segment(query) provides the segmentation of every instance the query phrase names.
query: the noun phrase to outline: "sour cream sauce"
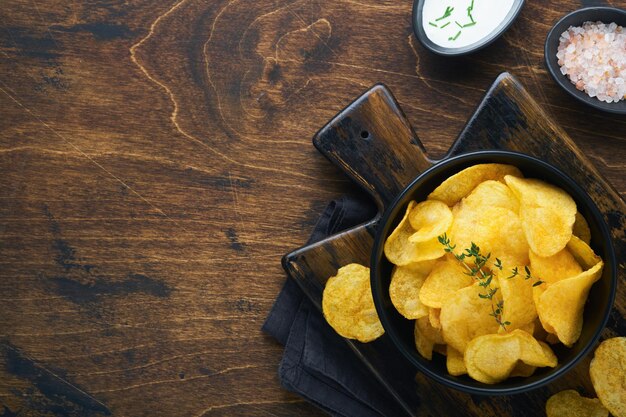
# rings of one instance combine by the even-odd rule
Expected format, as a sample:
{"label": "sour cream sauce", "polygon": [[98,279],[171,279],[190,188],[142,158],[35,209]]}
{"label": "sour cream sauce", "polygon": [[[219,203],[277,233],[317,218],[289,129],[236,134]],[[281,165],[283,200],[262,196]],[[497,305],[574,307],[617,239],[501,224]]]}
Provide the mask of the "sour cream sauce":
{"label": "sour cream sauce", "polygon": [[[422,12],[422,24],[427,37],[434,43],[442,47],[453,48],[464,47],[476,43],[491,34],[503,21],[513,6],[515,0],[425,0]],[[449,13],[445,12],[453,8]]]}

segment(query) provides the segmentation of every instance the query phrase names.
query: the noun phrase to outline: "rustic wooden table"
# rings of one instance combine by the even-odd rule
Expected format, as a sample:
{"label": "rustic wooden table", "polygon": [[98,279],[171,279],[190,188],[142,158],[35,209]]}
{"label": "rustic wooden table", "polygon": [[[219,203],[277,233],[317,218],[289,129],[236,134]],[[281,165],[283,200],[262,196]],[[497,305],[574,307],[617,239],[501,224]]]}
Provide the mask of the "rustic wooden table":
{"label": "rustic wooden table", "polygon": [[543,41],[551,25],[563,14],[586,5],[606,4],[626,8],[626,1],[528,1],[516,22],[495,45],[468,58],[446,59],[430,55],[411,34],[411,1],[352,0],[282,1],[112,1],[76,2],[7,0],[0,7],[0,319],[0,416],[54,415],[187,416],[239,415],[316,416],[322,412],[281,388],[276,374],[282,347],[259,330],[285,278],[279,261],[282,254],[302,244],[327,201],[351,190],[352,184],[314,149],[309,139],[328,119],[373,83],[385,82],[395,94],[428,151],[436,157],[444,154],[497,74],[506,70],[514,74],[588,155],[624,198],[626,194],[626,118],[596,111],[573,100],[552,81],[543,64]]}

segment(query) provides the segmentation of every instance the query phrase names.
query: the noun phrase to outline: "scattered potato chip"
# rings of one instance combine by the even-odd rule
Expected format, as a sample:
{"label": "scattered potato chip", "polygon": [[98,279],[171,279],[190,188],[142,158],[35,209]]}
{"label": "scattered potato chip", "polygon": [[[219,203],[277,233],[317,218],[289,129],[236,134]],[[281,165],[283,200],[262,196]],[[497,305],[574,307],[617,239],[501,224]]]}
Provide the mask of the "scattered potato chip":
{"label": "scattered potato chip", "polygon": [[499,326],[491,315],[492,307],[490,300],[482,298],[478,295],[484,290],[476,283],[468,287],[463,288],[455,292],[442,306],[440,316],[443,338],[448,345],[460,352],[464,353],[467,345],[471,340],[478,336],[497,332]]}
{"label": "scattered potato chip", "polygon": [[548,346],[537,341],[530,334],[518,329],[506,334],[489,334],[477,337],[468,344],[465,353],[465,363],[469,375],[476,380],[489,384],[500,382],[510,376],[519,361],[523,362],[527,365],[538,367],[555,367],[557,363],[557,358]]}
{"label": "scattered potato chip", "polygon": [[576,276],[565,279],[549,285],[538,298],[537,311],[542,324],[548,332],[556,334],[561,342],[570,348],[578,339],[582,330],[584,305],[591,287],[601,276],[603,265],[602,260],[594,266]]}
{"label": "scattered potato chip", "polygon": [[427,317],[423,317],[416,320],[414,330],[414,337],[417,350],[425,359],[431,360],[434,346],[438,344],[442,344],[443,342],[440,331],[432,327]]}
{"label": "scattered potato chip", "polygon": [[576,212],[575,219],[572,232],[574,236],[576,236],[589,245],[591,237],[591,232],[588,223],[584,217],[580,212]]}
{"label": "scattered potato chip", "polygon": [[467,374],[467,370],[465,365],[464,358],[463,354],[454,349],[447,345],[447,353],[446,364],[449,375],[458,376]]}
{"label": "scattered potato chip", "polygon": [[529,263],[528,256],[529,247],[520,221],[516,213],[505,208],[476,206],[461,204],[460,208],[455,210],[455,216],[449,232],[450,239],[458,248],[470,248],[472,242],[478,244],[483,254],[491,254],[489,266],[498,258],[506,265],[525,265]]}
{"label": "scattered potato chip", "polygon": [[603,341],[596,350],[590,365],[590,374],[593,386],[601,402],[610,412],[614,417],[626,417],[626,337],[615,337]]}
{"label": "scattered potato chip", "polygon": [[422,304],[419,298],[420,289],[434,265],[436,261],[424,261],[401,266],[397,266],[393,269],[389,291],[391,300],[394,306],[402,315],[408,319],[415,319],[428,315],[428,307]]}
{"label": "scattered potato chip", "polygon": [[551,396],[546,403],[546,411],[547,417],[608,417],[608,411],[602,405],[598,399],[594,399],[582,397],[576,390],[565,390]]}
{"label": "scattered potato chip", "polygon": [[438,261],[426,279],[419,292],[419,300],[426,306],[434,308],[441,308],[443,302],[459,289],[470,285],[475,281],[460,264],[455,258],[445,257]]}
{"label": "scattered potato chip", "polygon": [[409,242],[422,242],[431,240],[446,232],[453,221],[452,212],[448,206],[440,201],[432,200],[427,200],[416,205],[409,213],[409,222],[411,226],[415,231],[409,238]]}
{"label": "scattered potato chip", "polygon": [[583,271],[580,265],[567,247],[551,256],[547,257],[542,257],[531,251],[529,255],[530,261],[530,267],[533,276],[540,279],[548,284],[554,283],[563,279],[578,275]]}
{"label": "scattered potato chip", "polygon": [[358,264],[349,264],[339,269],[336,276],[329,278],[323,291],[322,302],[323,313],[327,321],[335,331],[344,337],[358,340],[362,342],[369,342],[381,336],[384,330],[375,310],[370,284],[370,269]]}
{"label": "scattered potato chip", "polygon": [[394,231],[390,234],[385,243],[384,248],[384,252],[388,260],[396,265],[401,265],[428,260],[437,259],[445,254],[444,248],[438,241],[436,237],[427,241],[419,242],[413,242],[409,241],[410,236],[417,232],[412,227],[408,219],[410,212],[416,206],[416,201],[410,201],[404,216]]}
{"label": "scattered potato chip", "polygon": [[[502,321],[512,323],[507,326],[507,331],[510,331],[527,326],[532,326],[532,330],[529,331],[532,335],[534,328],[533,322],[537,316],[535,305],[533,299],[533,285],[535,281],[531,279],[527,279],[521,274],[510,278],[511,272],[508,268],[507,270],[497,271],[498,281],[500,285],[501,296],[504,302],[502,312]],[[505,331],[502,327],[498,329],[498,333],[504,333]],[[519,271],[524,271],[524,267],[517,267]]]}
{"label": "scattered potato chip", "polygon": [[495,207],[507,209],[512,211],[517,214],[519,210],[519,201],[507,185],[502,182],[491,180],[480,183],[466,198],[462,199],[462,204],[465,206],[482,207]]}
{"label": "scattered potato chip", "polygon": [[438,200],[444,202],[449,206],[453,206],[480,184],[484,181],[491,180],[503,181],[503,178],[508,175],[522,177],[522,173],[514,166],[502,164],[478,164],[467,168],[450,177],[440,184],[428,197],[429,200]]}
{"label": "scattered potato chip", "polygon": [[520,201],[520,207],[519,214],[523,229],[530,247],[537,254],[545,257],[553,255],[563,249],[572,236],[572,230],[577,210],[574,200],[562,189],[537,179],[528,179],[511,176],[506,176],[505,181]]}

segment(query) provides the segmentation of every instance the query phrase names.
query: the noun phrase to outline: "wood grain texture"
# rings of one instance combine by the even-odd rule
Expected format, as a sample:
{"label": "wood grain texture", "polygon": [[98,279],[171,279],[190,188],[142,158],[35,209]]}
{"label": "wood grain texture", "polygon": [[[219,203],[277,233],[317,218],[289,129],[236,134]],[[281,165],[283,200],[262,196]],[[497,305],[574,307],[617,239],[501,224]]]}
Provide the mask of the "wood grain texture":
{"label": "wood grain texture", "polygon": [[[315,132],[363,90],[381,81],[390,87],[430,155],[438,158],[448,149],[494,78],[502,71],[511,71],[591,160],[622,197],[626,196],[626,119],[592,110],[571,99],[552,82],[543,65],[543,40],[551,25],[562,15],[583,5],[604,4],[626,7],[625,1],[527,1],[518,19],[499,41],[475,55],[451,60],[433,56],[423,49],[410,32],[411,1],[343,0],[195,1],[7,1],[0,8],[0,336],[3,347],[0,370],[0,413],[40,416],[53,414],[147,416],[291,415],[316,416],[321,412],[280,388],[276,372],[282,348],[259,330],[285,277],[279,262],[283,253],[302,244],[327,201],[355,187],[315,150],[310,141]],[[485,415],[520,415],[513,403],[498,409],[484,409]],[[436,386],[429,394],[438,401]]]}

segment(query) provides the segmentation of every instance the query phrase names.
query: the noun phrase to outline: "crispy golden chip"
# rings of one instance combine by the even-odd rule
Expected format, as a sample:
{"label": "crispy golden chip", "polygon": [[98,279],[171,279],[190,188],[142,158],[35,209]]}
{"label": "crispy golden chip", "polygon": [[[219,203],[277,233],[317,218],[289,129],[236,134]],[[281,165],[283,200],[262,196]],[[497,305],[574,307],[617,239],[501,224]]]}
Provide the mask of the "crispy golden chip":
{"label": "crispy golden chip", "polygon": [[491,384],[499,382],[510,376],[519,361],[531,366],[540,367],[555,367],[557,363],[557,358],[548,346],[537,341],[530,334],[518,329],[506,334],[489,334],[477,337],[468,344],[465,353],[465,363],[469,376],[481,382]]}
{"label": "crispy golden chip", "polygon": [[324,317],[337,333],[344,337],[358,340],[362,342],[369,342],[381,336],[384,330],[375,310],[370,284],[370,269],[358,264],[349,264],[339,269],[336,276],[329,278],[323,291],[322,306]]}
{"label": "crispy golden chip", "polygon": [[567,247],[551,256],[547,257],[542,257],[531,251],[529,255],[530,261],[530,267],[533,277],[537,278],[549,284],[580,274],[583,270]]}
{"label": "crispy golden chip", "polygon": [[545,339],[546,343],[548,343],[552,345],[560,343],[560,342],[558,338],[555,334],[551,333],[547,333],[547,335]]}
{"label": "crispy golden chip", "polygon": [[417,350],[424,358],[431,360],[433,349],[436,344],[442,344],[443,342],[440,331],[432,327],[427,317],[423,317],[416,320],[414,330],[414,337]]}
{"label": "crispy golden chip", "polygon": [[556,334],[561,342],[570,348],[578,339],[582,330],[584,305],[591,287],[601,276],[604,262],[600,261],[596,265],[574,277],[567,278],[547,286],[547,289],[538,297],[537,311],[543,327],[549,332]]}
{"label": "crispy golden chip", "polygon": [[[533,334],[534,326],[533,322],[537,316],[535,305],[533,299],[533,285],[535,281],[531,279],[527,279],[521,274],[509,278],[512,274],[510,269],[497,271],[498,281],[499,282],[501,295],[504,302],[502,312],[502,321],[512,323],[507,326],[507,331],[511,331],[520,328],[528,330],[527,326],[532,326],[532,330],[528,332]],[[524,271],[524,267],[518,266],[518,271]],[[505,331],[502,327],[497,332],[504,333]]]}
{"label": "crispy golden chip", "polygon": [[589,245],[591,238],[591,232],[588,223],[584,217],[580,212],[576,212],[575,219],[572,232],[574,236],[576,236]]}
{"label": "crispy golden chip", "polygon": [[506,176],[505,181],[520,201],[520,207],[519,214],[523,229],[530,247],[537,254],[545,257],[553,255],[563,249],[572,236],[572,230],[577,210],[574,200],[562,189],[537,179],[529,179]]}
{"label": "crispy golden chip", "polygon": [[391,300],[394,306],[402,315],[408,319],[415,319],[428,315],[428,307],[422,304],[419,298],[420,289],[434,265],[436,261],[424,261],[409,264],[404,266],[397,266],[393,269],[389,291]]}
{"label": "crispy golden chip", "polygon": [[444,344],[435,344],[432,351],[440,354],[444,356],[446,356],[447,352],[446,351],[446,345]]}
{"label": "crispy golden chip", "polygon": [[443,302],[459,289],[471,285],[475,280],[467,274],[467,270],[463,268],[457,260],[453,258],[445,257],[437,262],[423,284],[419,292],[419,300],[426,306],[434,308],[441,308]]}
{"label": "crispy golden chip", "polygon": [[[533,287],[533,298],[535,307],[539,304],[539,299],[541,295],[547,289],[548,285],[564,279],[579,275],[583,270],[580,265],[567,247],[551,256],[547,257],[542,257],[536,254],[531,250],[529,254],[530,260],[530,267],[533,277],[542,281],[546,282],[537,287]],[[551,333],[555,332],[554,328],[548,324],[544,324],[545,329]]]}
{"label": "crispy golden chip", "polygon": [[530,365],[523,363],[525,362],[518,361],[517,363],[511,372],[509,376],[512,377],[527,377],[532,375],[535,371],[537,367]]}
{"label": "crispy golden chip", "polygon": [[507,378],[512,371],[520,357],[520,344],[517,338],[511,337],[512,334],[500,335],[490,334],[477,337],[472,340],[467,346],[464,357],[467,371],[470,377],[480,382],[488,384],[493,384],[501,381]]}
{"label": "crispy golden chip", "polygon": [[478,164],[467,168],[450,177],[440,184],[428,197],[429,200],[438,200],[444,202],[449,206],[453,206],[480,184],[484,181],[491,180],[503,181],[503,178],[507,175],[522,177],[522,173],[515,166],[500,164]]}
{"label": "crispy golden chip", "polygon": [[467,370],[465,365],[464,358],[463,354],[454,349],[447,345],[447,353],[446,364],[449,375],[458,376],[467,374]]}
{"label": "crispy golden chip", "polygon": [[596,350],[590,365],[590,374],[593,386],[601,402],[611,413],[614,417],[626,417],[626,337],[615,337],[603,341]]}
{"label": "crispy golden chip", "polygon": [[424,317],[417,320],[417,325],[420,329],[422,334],[429,339],[433,341],[434,344],[443,344],[445,343],[442,336],[441,330],[432,326],[428,317]]}
{"label": "crispy golden chip", "polygon": [[450,226],[453,219],[452,212],[448,206],[440,201],[432,200],[428,200],[420,203],[413,207],[409,214],[409,222],[411,226],[415,231],[409,238],[409,242],[423,242],[431,240],[446,232]]}
{"label": "crispy golden chip", "polygon": [[396,265],[406,265],[411,263],[435,259],[439,258],[445,254],[443,246],[438,242],[437,237],[423,242],[410,242],[408,238],[416,232],[412,227],[408,219],[410,212],[416,206],[416,201],[410,201],[404,216],[394,231],[390,234],[385,243],[384,248],[384,252],[388,260]]}
{"label": "crispy golden chip", "polygon": [[441,330],[440,313],[441,310],[438,308],[429,308],[429,316],[428,314],[429,322],[432,327],[438,330]]}
{"label": "crispy golden chip", "polygon": [[507,209],[512,211],[518,214],[519,208],[519,201],[507,185],[502,182],[491,180],[480,183],[466,198],[462,199],[462,204],[465,206],[482,207],[495,207]]}
{"label": "crispy golden chip", "polygon": [[576,260],[584,269],[588,269],[592,267],[601,261],[601,258],[595,254],[588,244],[581,239],[573,235],[567,245],[567,248],[571,253]]}
{"label": "crispy golden chip", "polygon": [[582,397],[576,390],[565,390],[551,396],[546,403],[546,411],[547,417],[608,417],[608,411],[602,405],[598,399],[594,399]]}
{"label": "crispy golden chip", "polygon": [[459,248],[470,248],[472,243],[476,243],[484,255],[491,254],[489,266],[492,266],[496,258],[500,259],[505,265],[525,265],[529,262],[528,257],[529,247],[520,221],[516,213],[508,209],[497,207],[466,205],[462,203],[460,207],[454,210],[455,216],[449,232],[449,238]]}
{"label": "crispy golden chip", "polygon": [[[479,294],[485,290],[476,283],[468,287],[463,288],[452,294],[442,306],[440,316],[443,338],[448,345],[460,352],[464,353],[467,345],[471,340],[478,336],[497,332],[499,326],[490,313],[492,313],[492,306],[491,301],[480,297]],[[498,286],[494,278],[494,287]]]}

